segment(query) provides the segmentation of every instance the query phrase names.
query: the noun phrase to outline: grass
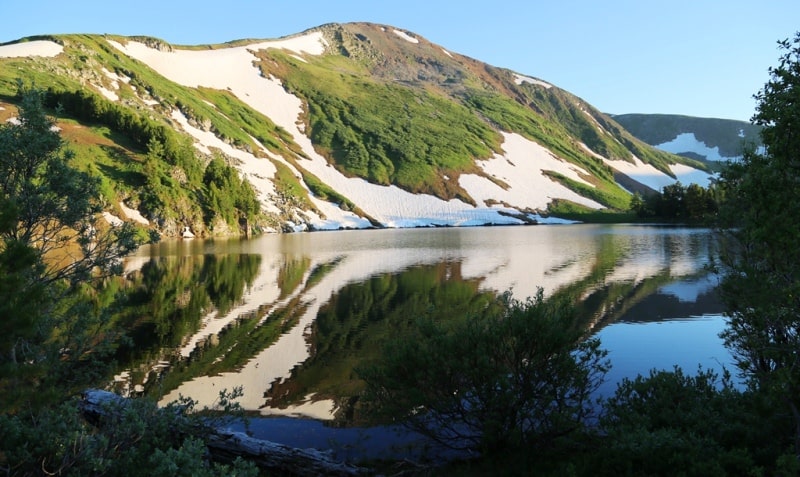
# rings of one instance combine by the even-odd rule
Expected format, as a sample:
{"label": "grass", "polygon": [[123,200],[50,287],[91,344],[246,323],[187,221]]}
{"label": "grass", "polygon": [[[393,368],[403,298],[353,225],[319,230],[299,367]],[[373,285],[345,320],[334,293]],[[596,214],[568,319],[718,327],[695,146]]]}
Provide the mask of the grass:
{"label": "grass", "polygon": [[553,216],[569,220],[591,223],[627,223],[640,221],[634,212],[611,209],[592,209],[570,201],[562,199],[555,199],[548,205],[548,213]]}

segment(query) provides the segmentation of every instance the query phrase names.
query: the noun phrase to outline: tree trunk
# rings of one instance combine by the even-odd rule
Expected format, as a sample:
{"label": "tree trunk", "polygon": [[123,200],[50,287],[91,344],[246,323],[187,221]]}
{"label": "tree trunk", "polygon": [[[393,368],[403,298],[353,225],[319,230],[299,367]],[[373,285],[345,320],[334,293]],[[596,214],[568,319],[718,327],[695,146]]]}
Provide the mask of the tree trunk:
{"label": "tree trunk", "polygon": [[[242,432],[209,427],[207,433],[196,437],[203,439],[213,460],[222,463],[231,463],[237,456],[249,461],[264,470],[279,471],[285,474],[300,476],[316,476],[320,475],[341,476],[364,475],[369,470],[341,462],[335,461],[327,453],[314,449],[298,449],[269,441],[253,438]],[[95,424],[114,410],[116,406],[124,405],[126,399],[116,394],[107,391],[92,389],[84,392],[81,407],[82,415]]]}

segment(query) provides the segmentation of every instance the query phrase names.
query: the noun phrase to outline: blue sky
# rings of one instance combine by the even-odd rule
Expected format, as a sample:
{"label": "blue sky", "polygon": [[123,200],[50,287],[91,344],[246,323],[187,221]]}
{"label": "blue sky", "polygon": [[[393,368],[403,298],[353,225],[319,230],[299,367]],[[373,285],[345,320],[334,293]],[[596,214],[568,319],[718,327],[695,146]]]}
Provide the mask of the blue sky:
{"label": "blue sky", "polygon": [[208,44],[244,38],[270,39],[296,33],[325,23],[363,21],[390,25],[413,32],[449,50],[548,81],[579,96],[602,111],[610,113],[665,113],[749,120],[755,110],[753,96],[768,79],[768,67],[776,65],[780,54],[776,41],[792,37],[800,28],[800,2],[796,0],[685,0],[667,1],[629,0],[587,1],[567,0],[444,1],[431,0],[271,0],[186,1],[182,0],[74,0],[0,0],[0,43],[27,36],[52,33],[106,33],[155,36],[175,44]]}

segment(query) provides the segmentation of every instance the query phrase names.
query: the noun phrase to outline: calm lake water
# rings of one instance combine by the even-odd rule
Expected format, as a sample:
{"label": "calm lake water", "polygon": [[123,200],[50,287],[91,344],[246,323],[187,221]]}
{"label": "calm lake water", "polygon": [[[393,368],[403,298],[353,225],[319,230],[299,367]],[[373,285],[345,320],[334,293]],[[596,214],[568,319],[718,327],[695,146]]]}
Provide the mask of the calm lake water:
{"label": "calm lake water", "polygon": [[510,291],[521,300],[543,288],[546,297],[564,293],[578,305],[588,330],[600,338],[614,366],[601,393],[611,393],[620,379],[679,365],[691,373],[699,366],[732,369],[730,357],[717,334],[724,328],[723,310],[714,293],[715,278],[705,272],[712,236],[707,229],[636,225],[551,225],[535,226],[347,231],[270,235],[250,240],[168,242],[142,248],[127,261],[127,283],[131,298],[126,317],[135,343],[121,352],[120,360],[129,363],[115,378],[116,389],[122,393],[158,395],[163,403],[188,395],[203,405],[213,405],[220,390],[242,386],[244,394],[239,400],[245,409],[264,416],[304,417],[334,422],[336,426],[310,425],[296,419],[275,419],[270,426],[288,444],[308,447],[331,438],[322,429],[348,427],[354,441],[362,442],[359,417],[349,406],[361,386],[353,370],[361,361],[378,355],[381,345],[414,324],[415,318],[428,313],[441,320],[473,311],[482,295]]}

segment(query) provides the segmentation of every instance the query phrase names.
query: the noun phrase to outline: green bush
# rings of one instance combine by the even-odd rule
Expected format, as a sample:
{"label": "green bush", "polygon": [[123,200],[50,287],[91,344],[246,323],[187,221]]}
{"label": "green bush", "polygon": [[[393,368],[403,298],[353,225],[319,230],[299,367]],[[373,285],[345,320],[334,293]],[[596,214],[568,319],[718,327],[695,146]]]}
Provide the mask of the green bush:
{"label": "green bush", "polygon": [[709,370],[699,370],[695,376],[686,375],[678,366],[673,371],[651,371],[649,376],[623,380],[612,397],[605,403],[601,426],[605,438],[602,444],[602,450],[593,456],[590,467],[604,475],[685,475],[708,476],[741,475],[772,467],[786,445],[770,438],[783,425],[778,421],[768,418],[760,412],[758,396],[737,391],[728,372],[721,376]]}
{"label": "green bush", "polygon": [[193,402],[187,401],[160,410],[153,401],[141,399],[127,401],[122,405],[108,405],[108,415],[95,427],[83,418],[77,400],[68,400],[60,405],[33,412],[22,412],[16,415],[0,414],[0,470],[11,476],[46,475],[91,475],[166,476],[183,475],[206,476],[255,476],[259,474],[253,465],[237,460],[230,466],[209,462],[202,438],[204,425],[200,419],[189,417],[183,413],[192,410]]}
{"label": "green bush", "polygon": [[503,294],[485,308],[483,313],[446,323],[422,319],[418,324],[417,331],[389,343],[381,360],[358,371],[367,384],[366,401],[375,414],[390,417],[450,448],[475,450],[488,454],[514,449],[548,447],[556,439],[583,429],[594,408],[591,396],[609,367],[596,339],[584,340],[572,307],[562,300],[544,301],[541,290],[536,297],[523,302],[512,299],[509,293]]}

